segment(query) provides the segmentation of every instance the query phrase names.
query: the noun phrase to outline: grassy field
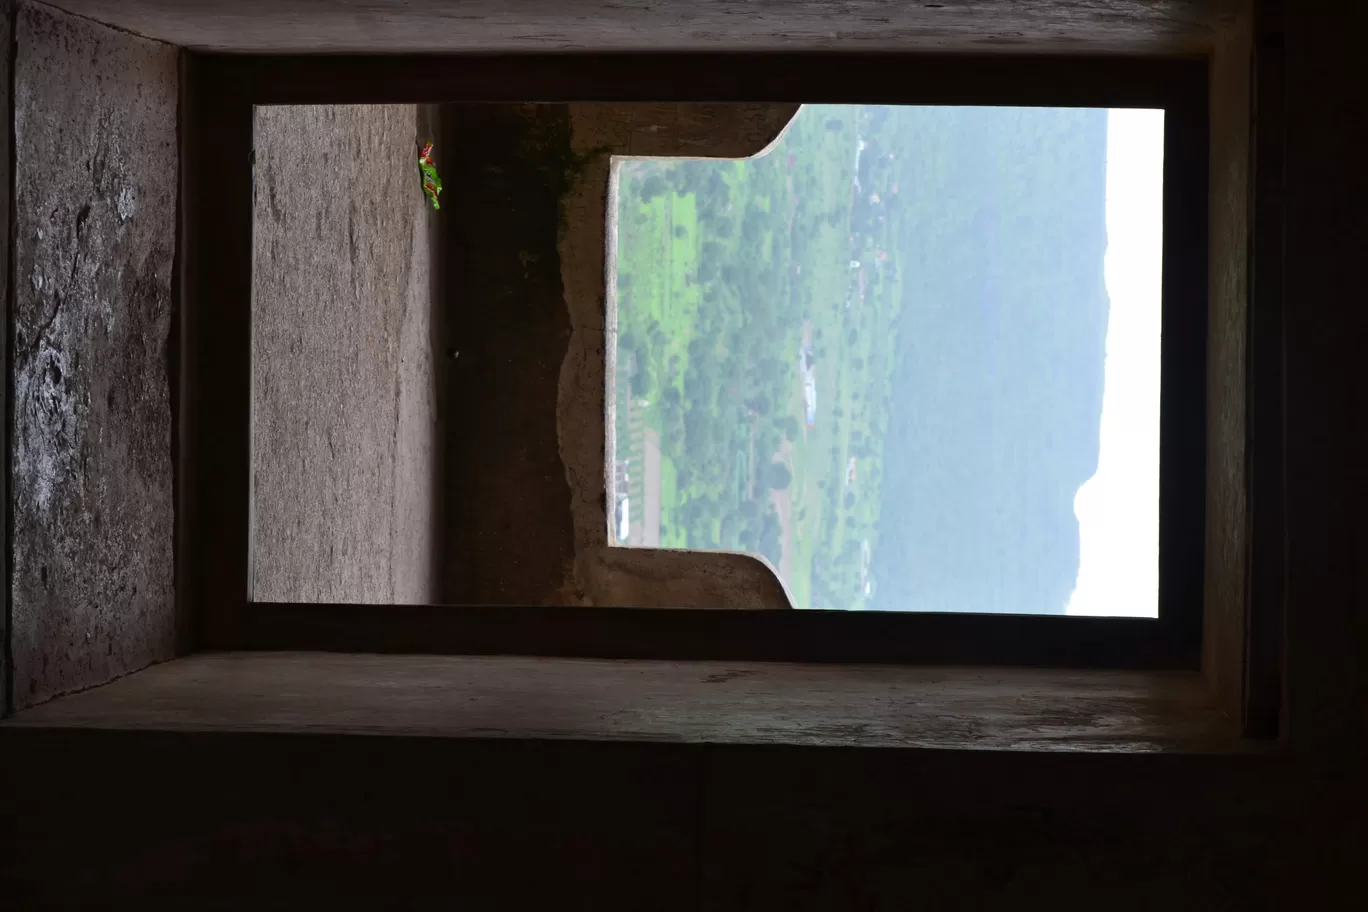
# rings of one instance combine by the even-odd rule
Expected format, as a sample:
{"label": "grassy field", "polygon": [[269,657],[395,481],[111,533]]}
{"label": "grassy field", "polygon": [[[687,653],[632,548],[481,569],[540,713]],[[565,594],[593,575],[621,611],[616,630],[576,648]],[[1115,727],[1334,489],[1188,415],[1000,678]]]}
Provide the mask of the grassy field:
{"label": "grassy field", "polygon": [[[860,608],[865,602],[867,556],[878,532],[883,428],[886,424],[900,281],[890,239],[898,232],[897,173],[874,108],[807,106],[781,142],[765,157],[745,161],[637,160],[622,164],[619,176],[617,291],[619,314],[619,459],[640,459],[633,446],[622,447],[626,396],[662,438],[661,541],[664,547],[743,549],[761,552],[782,571],[799,607]],[[801,356],[806,342],[816,380],[815,421],[807,427]]]}

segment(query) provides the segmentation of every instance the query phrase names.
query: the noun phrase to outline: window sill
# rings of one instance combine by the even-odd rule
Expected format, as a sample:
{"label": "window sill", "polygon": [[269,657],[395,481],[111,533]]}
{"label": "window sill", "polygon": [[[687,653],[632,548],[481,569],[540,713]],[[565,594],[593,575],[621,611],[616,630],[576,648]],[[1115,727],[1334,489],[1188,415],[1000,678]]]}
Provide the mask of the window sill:
{"label": "window sill", "polygon": [[1247,750],[1195,672],[1067,671],[1040,669],[806,665],[763,663],[581,660],[552,658],[236,652],[199,654],[160,665],[96,689],[55,700],[18,714],[6,727],[404,735],[408,736],[905,748],[1086,752],[1228,753]]}

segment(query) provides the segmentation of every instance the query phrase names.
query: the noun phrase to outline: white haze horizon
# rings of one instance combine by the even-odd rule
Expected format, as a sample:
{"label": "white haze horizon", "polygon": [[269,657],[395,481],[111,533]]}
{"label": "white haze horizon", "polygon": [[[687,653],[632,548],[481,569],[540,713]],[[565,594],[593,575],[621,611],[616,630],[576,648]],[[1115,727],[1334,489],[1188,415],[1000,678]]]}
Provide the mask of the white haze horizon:
{"label": "white haze horizon", "polygon": [[1080,534],[1079,574],[1065,612],[1070,615],[1158,617],[1159,503],[1159,448],[1164,118],[1163,110],[1109,110],[1107,135],[1105,284],[1110,303],[1107,333],[1098,471],[1077,492],[1074,507]]}

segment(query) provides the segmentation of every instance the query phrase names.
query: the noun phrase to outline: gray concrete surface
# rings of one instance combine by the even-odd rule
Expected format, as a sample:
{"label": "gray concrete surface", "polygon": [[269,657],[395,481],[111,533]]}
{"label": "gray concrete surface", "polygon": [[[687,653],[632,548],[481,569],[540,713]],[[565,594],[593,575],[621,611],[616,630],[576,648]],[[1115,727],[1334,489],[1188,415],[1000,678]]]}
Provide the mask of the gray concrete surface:
{"label": "gray concrete surface", "polygon": [[437,219],[421,191],[417,161],[419,139],[433,130],[419,121],[431,112],[411,106],[259,107],[255,124],[252,473],[253,481],[252,592],[256,600],[397,603],[435,602],[434,559],[437,419],[433,373],[431,311],[436,273],[429,255]]}
{"label": "gray concrete surface", "polygon": [[1211,48],[1213,24],[1236,0],[941,0],[936,4],[881,0],[618,0],[210,0],[52,0],[58,6],[135,32],[192,47],[234,50],[367,51],[754,50],[781,48],[868,50],[902,48],[1076,52],[1085,41],[1089,53],[1203,53]]}
{"label": "gray concrete surface", "polygon": [[100,683],[172,656],[174,646],[172,449],[168,349],[177,193],[177,50],[40,8],[22,7],[17,14],[14,80],[16,196],[14,231],[13,374],[13,637],[15,704],[20,707]]}

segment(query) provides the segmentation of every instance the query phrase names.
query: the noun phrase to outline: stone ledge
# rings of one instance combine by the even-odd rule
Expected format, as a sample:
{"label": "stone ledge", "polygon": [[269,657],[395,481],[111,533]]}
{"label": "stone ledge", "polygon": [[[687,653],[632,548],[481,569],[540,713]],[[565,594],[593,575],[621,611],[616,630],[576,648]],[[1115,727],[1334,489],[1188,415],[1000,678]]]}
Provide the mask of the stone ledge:
{"label": "stone ledge", "polygon": [[7,727],[165,731],[259,732],[674,743],[1144,753],[1237,753],[1253,750],[1235,737],[1232,724],[1214,705],[1199,674],[1190,672],[1067,671],[1001,668],[813,665],[721,662],[615,661],[547,658],[242,652],[200,654],[160,665],[86,693],[62,698],[18,714]]}

